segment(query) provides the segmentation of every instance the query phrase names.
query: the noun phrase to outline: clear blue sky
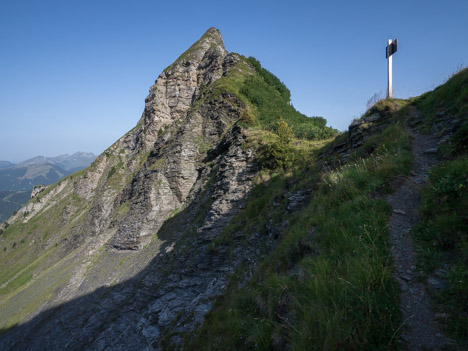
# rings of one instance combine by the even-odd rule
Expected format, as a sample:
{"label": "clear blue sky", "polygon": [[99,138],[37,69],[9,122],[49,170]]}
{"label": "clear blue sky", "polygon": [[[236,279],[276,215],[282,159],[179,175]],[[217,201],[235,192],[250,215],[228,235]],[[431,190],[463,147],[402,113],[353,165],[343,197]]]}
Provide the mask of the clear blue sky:
{"label": "clear blue sky", "polygon": [[96,1],[32,1],[16,0],[0,2],[0,160],[19,161],[38,155],[51,156],[79,151],[101,152],[136,124],[141,115],[148,90],[162,70],[170,64],[211,26],[221,29],[227,50],[255,57],[268,69],[278,76],[291,89],[293,106],[308,116],[324,116],[332,126],[344,131],[351,121],[363,113],[368,99],[376,92],[384,92],[386,85],[386,62],[384,52],[387,38],[399,38],[399,50],[394,57],[394,93],[396,97],[416,96],[440,84],[458,67],[468,63],[468,0],[328,1],[138,1]]}

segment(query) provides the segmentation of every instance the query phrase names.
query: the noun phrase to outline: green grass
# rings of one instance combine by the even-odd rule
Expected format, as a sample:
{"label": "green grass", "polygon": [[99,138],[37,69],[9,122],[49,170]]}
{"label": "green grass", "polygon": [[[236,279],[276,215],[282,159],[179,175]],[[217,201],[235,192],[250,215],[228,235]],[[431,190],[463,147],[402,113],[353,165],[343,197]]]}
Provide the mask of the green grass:
{"label": "green grass", "polygon": [[464,68],[450,78],[445,84],[441,85],[432,91],[424,94],[420,98],[415,99],[415,103],[424,115],[426,125],[430,125],[437,121],[437,113],[446,110],[446,112],[456,117],[468,118],[468,68]]}
{"label": "green grass", "polygon": [[445,322],[446,328],[450,335],[468,342],[468,210],[468,156],[463,156],[457,159],[446,162],[436,167],[431,171],[428,185],[423,194],[422,220],[416,228],[414,232],[417,243],[419,265],[427,274],[431,274],[434,270],[444,267],[448,270],[447,279],[449,284],[447,288],[437,293],[436,298],[439,310],[449,313],[449,318]]}
{"label": "green grass", "polygon": [[[56,250],[56,255],[52,256],[48,254],[54,250],[58,243],[71,232],[71,226],[65,227],[63,224],[63,212],[68,205],[77,209],[75,216],[82,215],[86,209],[86,204],[77,195],[70,195],[61,199],[61,203],[43,210],[35,216],[27,223],[23,223],[19,220],[14,222],[5,229],[2,236],[1,245],[8,248],[0,256],[0,286],[6,284],[0,291],[1,296],[9,295],[26,285],[38,274],[46,267],[56,261],[59,256]],[[49,237],[51,233],[55,233],[52,241]]]}
{"label": "green grass", "polygon": [[248,60],[249,64],[253,66],[258,74],[260,75],[267,84],[277,90],[286,103],[290,102],[291,95],[289,90],[277,77],[267,70],[261,66],[260,62],[253,57],[249,57]]}
{"label": "green grass", "polygon": [[196,350],[282,350],[288,348],[292,350],[333,350],[348,349],[373,350],[397,348],[398,331],[401,322],[398,301],[399,286],[392,278],[393,266],[389,247],[387,226],[390,214],[390,207],[375,195],[388,190],[391,177],[409,173],[411,163],[410,140],[400,123],[388,126],[379,137],[367,142],[375,144],[373,152],[333,171],[320,171],[313,166],[314,160],[294,172],[273,173],[268,181],[259,184],[254,190],[247,206],[231,223],[225,232],[212,246],[227,244],[237,233],[245,231],[247,239],[252,232],[265,233],[265,225],[271,218],[276,226],[284,220],[287,199],[282,195],[287,187],[295,189],[305,188],[314,190],[310,204],[299,213],[287,217],[289,224],[282,232],[278,246],[262,263],[247,286],[238,290],[238,281],[243,275],[242,269],[233,276],[226,293],[217,300],[213,309],[206,317],[205,322],[194,335],[185,335],[185,348]]}
{"label": "green grass", "polygon": [[326,127],[326,120],[320,117],[307,117],[299,112],[287,101],[285,96],[278,89],[277,84],[273,84],[263,78],[261,74],[253,75],[246,79],[243,86],[239,92],[248,99],[251,104],[255,106],[253,110],[258,126],[264,129],[272,131],[276,129],[276,124],[281,118],[289,124],[292,128],[296,138],[307,139],[320,139],[329,138],[337,133],[334,129]]}

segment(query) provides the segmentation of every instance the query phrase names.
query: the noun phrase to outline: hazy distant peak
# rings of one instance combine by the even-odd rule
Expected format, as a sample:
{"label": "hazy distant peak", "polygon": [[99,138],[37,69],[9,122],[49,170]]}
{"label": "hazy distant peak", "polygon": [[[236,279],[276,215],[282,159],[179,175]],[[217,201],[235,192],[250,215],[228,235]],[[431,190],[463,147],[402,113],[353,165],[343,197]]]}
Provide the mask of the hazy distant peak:
{"label": "hazy distant peak", "polygon": [[8,161],[0,161],[0,169],[8,168],[14,166],[15,164]]}

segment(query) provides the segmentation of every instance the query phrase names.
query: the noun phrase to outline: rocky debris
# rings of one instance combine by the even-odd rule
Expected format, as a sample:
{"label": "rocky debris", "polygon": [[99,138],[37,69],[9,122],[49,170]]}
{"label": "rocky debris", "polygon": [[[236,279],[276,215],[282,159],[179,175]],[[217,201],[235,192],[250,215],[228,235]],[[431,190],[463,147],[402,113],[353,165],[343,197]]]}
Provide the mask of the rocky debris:
{"label": "rocky debris", "polygon": [[[348,143],[352,150],[356,149],[362,145],[372,134],[376,133],[375,125],[382,120],[385,116],[376,112],[358,119],[354,120],[349,127],[349,134]],[[370,130],[368,129],[372,126],[375,127]]]}
{"label": "rocky debris", "polygon": [[293,212],[298,210],[302,208],[309,197],[312,191],[310,189],[308,190],[298,191],[292,194],[288,197],[288,203],[287,208],[288,212]]}
{"label": "rocky debris", "polygon": [[431,277],[427,279],[427,283],[433,288],[440,290],[444,289],[448,287],[448,283],[446,280],[439,278],[435,277]]}
{"label": "rocky debris", "polygon": [[[438,140],[436,144],[438,146],[432,148],[433,150],[429,151],[430,153],[438,151],[438,147],[445,144],[450,145],[450,140],[460,126],[467,122],[463,118],[455,117],[451,107],[447,107],[439,111],[435,114],[435,119],[431,126],[431,130],[430,133],[436,136]],[[413,126],[421,126],[422,122],[421,118],[416,118],[411,121]]]}
{"label": "rocky debris", "polygon": [[438,149],[436,148],[430,148],[423,151],[426,154],[434,154],[438,152]]}
{"label": "rocky debris", "polygon": [[238,54],[234,53],[229,53],[225,58],[223,64],[223,75],[226,75],[231,69],[235,67],[235,66],[240,60],[240,58]]}
{"label": "rocky debris", "polygon": [[[226,247],[222,246],[214,250],[209,250],[210,240],[220,234],[228,223],[231,216],[242,208],[250,189],[252,176],[256,173],[257,167],[249,150],[243,148],[244,134],[241,128],[235,127],[223,137],[210,154],[219,165],[209,172],[210,183],[199,177],[188,198],[192,202],[157,233],[163,246],[159,249],[153,242],[148,250],[157,254],[144,270],[128,280],[114,286],[102,287],[92,293],[52,310],[9,334],[0,342],[1,349],[35,349],[60,350],[66,348],[72,350],[86,349],[101,350],[109,349],[126,350],[164,350],[163,340],[169,337],[171,343],[175,345],[182,343],[182,334],[192,331],[203,319],[204,315],[209,311],[216,297],[224,291],[229,276],[243,263],[247,263],[251,270],[255,269],[258,258],[265,249],[269,236],[257,234],[247,240],[235,240],[237,246]],[[197,231],[198,223],[209,222],[213,225]],[[30,338],[36,341],[33,348],[26,338]],[[241,283],[245,284],[249,276],[248,271]],[[115,253],[108,251],[104,255],[110,257]],[[229,203],[216,201],[229,198]],[[28,337],[17,338],[18,332]],[[225,215],[214,217],[212,213]],[[41,318],[52,321],[45,323]],[[52,334],[53,338],[43,337]],[[88,275],[96,274],[91,270]]]}

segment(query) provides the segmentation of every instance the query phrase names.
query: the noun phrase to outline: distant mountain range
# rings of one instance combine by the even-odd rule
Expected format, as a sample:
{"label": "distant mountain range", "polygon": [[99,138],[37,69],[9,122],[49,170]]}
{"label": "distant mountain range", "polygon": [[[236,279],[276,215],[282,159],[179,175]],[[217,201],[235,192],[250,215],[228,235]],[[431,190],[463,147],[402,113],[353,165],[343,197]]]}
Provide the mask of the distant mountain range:
{"label": "distant mountain range", "polygon": [[[22,167],[27,166],[41,164],[49,164],[54,165],[66,171],[73,172],[88,166],[97,156],[92,153],[78,152],[71,155],[67,154],[60,155],[55,157],[49,157],[39,156],[29,159],[18,164],[13,166],[17,167],[22,165]],[[4,162],[12,164],[7,161],[0,161],[0,165]]]}
{"label": "distant mountain range", "polygon": [[54,157],[50,157],[38,156],[24,161],[18,164],[14,164],[8,161],[0,161],[0,222],[10,217],[13,213],[24,205],[29,199],[30,194],[35,185],[49,185],[54,183],[64,177],[88,166],[96,157],[93,153],[78,152],[71,155],[67,154]]}
{"label": "distant mountain range", "polygon": [[66,154],[54,157],[50,157],[38,156],[24,161],[18,164],[13,164],[7,161],[0,161],[0,191],[6,191],[31,190],[36,184],[48,185],[53,184],[63,177],[76,171],[87,167],[96,157],[93,153],[77,152],[72,155]]}
{"label": "distant mountain range", "polygon": [[14,166],[15,164],[8,161],[0,161],[0,169],[7,168]]}

